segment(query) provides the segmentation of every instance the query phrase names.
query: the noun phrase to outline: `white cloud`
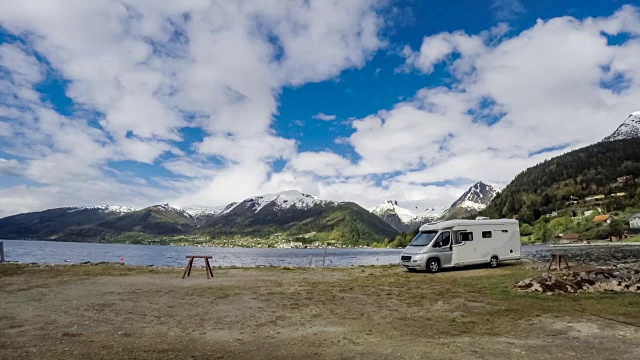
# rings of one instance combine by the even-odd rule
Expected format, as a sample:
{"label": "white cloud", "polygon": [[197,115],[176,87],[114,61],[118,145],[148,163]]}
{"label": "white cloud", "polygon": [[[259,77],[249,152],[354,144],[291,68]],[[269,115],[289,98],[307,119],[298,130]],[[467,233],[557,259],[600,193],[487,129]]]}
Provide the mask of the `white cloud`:
{"label": "white cloud", "polygon": [[321,112],[316,114],[311,118],[324,121],[332,121],[336,119],[336,115],[329,115]]}
{"label": "white cloud", "polygon": [[[0,45],[0,68],[12,75],[0,81],[0,115],[9,122],[0,122],[0,136],[7,137],[0,150],[20,157],[25,177],[42,185],[32,190],[43,198],[29,203],[35,209],[52,204],[94,202],[113,194],[112,188],[127,187],[126,181],[110,177],[118,172],[108,168],[110,162],[128,160],[163,166],[173,172],[198,179],[188,183],[161,179],[155,182],[174,187],[165,192],[149,187],[127,201],[163,201],[182,192],[201,203],[215,204],[255,193],[270,175],[272,161],[292,158],[296,152],[296,142],[273,133],[271,124],[277,111],[277,97],[283,87],[325,80],[337,76],[343,69],[362,67],[384,43],[378,35],[383,24],[375,1],[251,1],[231,3],[217,0],[188,2],[134,0],[114,3],[110,1],[78,2],[26,0],[22,2],[0,1],[0,26],[24,40],[19,44]],[[73,100],[75,113],[60,115],[41,99],[35,88],[48,71],[67,81],[65,94]],[[204,131],[204,140],[189,146],[197,153],[189,155],[176,146],[183,141],[183,127],[197,127]],[[206,158],[214,158],[223,163],[207,170]],[[25,206],[3,207],[4,214],[25,210]],[[35,53],[46,60],[46,65],[36,60]],[[77,191],[61,191],[63,185]],[[114,195],[112,202],[124,198]],[[90,191],[86,183],[96,185]]]}
{"label": "white cloud", "polygon": [[[640,73],[634,61],[640,58],[640,14],[637,8],[625,6],[611,16],[581,20],[565,17],[538,22],[531,28],[505,39],[507,29],[504,24],[476,35],[469,35],[463,32],[441,33],[426,37],[417,53],[407,47],[404,52],[408,66],[429,75],[437,64],[444,62],[456,81],[449,87],[423,88],[412,99],[353,122],[354,133],[341,143],[351,144],[359,159],[353,163],[335,154],[323,152],[306,154],[295,162],[295,169],[315,172],[319,176],[334,174],[351,177],[347,184],[367,177],[385,174],[396,187],[407,189],[424,189],[424,183],[458,183],[465,180],[481,180],[504,186],[518,173],[528,167],[564,152],[599,141],[615,129],[630,112],[640,109]],[[624,76],[626,87],[617,92],[601,84],[620,75]],[[622,33],[631,36],[619,45],[609,45],[605,34],[616,35]],[[345,189],[349,186],[325,181],[327,187]]]}
{"label": "white cloud", "polygon": [[[19,173],[39,186],[22,185],[1,189],[2,215],[54,206],[109,202],[141,205],[170,200],[185,204],[219,205],[254,195],[294,188],[329,199],[352,200],[369,207],[384,199],[413,200],[428,198],[439,204],[450,203],[476,179],[503,185],[526,167],[564,151],[598,141],[612,131],[632,111],[639,110],[640,86],[640,17],[637,7],[625,6],[611,16],[578,20],[567,16],[543,21],[515,35],[504,23],[475,35],[458,30],[425,36],[419,49],[404,48],[405,70],[431,74],[442,63],[452,77],[448,86],[422,88],[411,99],[359,119],[349,119],[353,133],[334,142],[351,147],[353,154],[341,155],[328,150],[299,152],[297,141],[279,136],[270,126],[278,112],[278,96],[283,88],[335,78],[346,68],[361,68],[385,42],[379,34],[384,23],[374,1],[212,1],[183,2],[131,0],[119,4],[107,0],[69,4],[63,1],[0,1],[0,25],[24,41],[0,45],[0,68],[11,75],[0,78],[0,150],[14,156],[0,161],[0,174]],[[71,113],[58,113],[34,88],[52,73],[67,81],[66,94],[75,102]],[[126,161],[146,163],[182,176],[176,178],[114,170],[109,164]],[[199,128],[203,139],[190,143],[184,138],[184,128]],[[608,45],[607,35],[628,34],[620,45]],[[611,89],[601,84],[624,78],[624,85]],[[330,121],[337,116],[318,112],[313,118]],[[274,163],[286,161],[282,171],[273,173]]]}

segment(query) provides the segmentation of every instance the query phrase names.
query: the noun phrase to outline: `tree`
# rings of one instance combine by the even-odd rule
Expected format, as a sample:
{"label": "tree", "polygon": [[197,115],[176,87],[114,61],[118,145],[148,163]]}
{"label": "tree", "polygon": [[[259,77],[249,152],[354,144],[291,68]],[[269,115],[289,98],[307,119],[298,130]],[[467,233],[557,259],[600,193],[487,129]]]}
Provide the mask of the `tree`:
{"label": "tree", "polygon": [[544,242],[548,242],[552,237],[552,233],[548,225],[544,219],[545,218],[541,218],[534,224],[533,237],[538,241]]}
{"label": "tree", "polygon": [[520,235],[523,236],[528,236],[532,234],[534,229],[533,228],[531,225],[524,223],[520,228]]}
{"label": "tree", "polygon": [[553,236],[557,236],[559,234],[567,232],[572,226],[573,228],[574,223],[572,219],[568,217],[559,217],[550,221],[548,226]]}
{"label": "tree", "polygon": [[618,219],[614,219],[609,223],[608,228],[608,232],[609,236],[614,236],[620,239],[623,235],[626,230],[626,226],[625,223]]}

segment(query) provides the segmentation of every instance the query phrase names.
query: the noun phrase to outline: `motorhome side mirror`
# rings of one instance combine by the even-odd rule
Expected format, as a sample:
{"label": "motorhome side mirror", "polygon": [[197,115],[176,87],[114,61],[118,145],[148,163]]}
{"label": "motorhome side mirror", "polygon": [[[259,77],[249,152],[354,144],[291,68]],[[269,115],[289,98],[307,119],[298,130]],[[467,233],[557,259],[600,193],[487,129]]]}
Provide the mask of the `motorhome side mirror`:
{"label": "motorhome side mirror", "polygon": [[442,247],[442,243],[439,241],[438,241],[434,243],[434,248],[438,248]]}

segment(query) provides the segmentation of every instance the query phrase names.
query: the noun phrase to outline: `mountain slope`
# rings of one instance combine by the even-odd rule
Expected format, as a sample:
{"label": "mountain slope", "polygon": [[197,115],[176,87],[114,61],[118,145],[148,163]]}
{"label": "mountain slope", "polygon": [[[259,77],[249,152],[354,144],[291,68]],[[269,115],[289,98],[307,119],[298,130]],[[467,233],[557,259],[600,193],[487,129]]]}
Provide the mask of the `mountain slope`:
{"label": "mountain slope", "polygon": [[9,239],[23,239],[27,238],[40,239],[57,238],[66,231],[77,229],[93,225],[112,219],[137,209],[120,206],[116,206],[100,205],[102,206],[84,207],[69,207],[52,209],[36,212],[14,215],[0,219],[0,238]]}
{"label": "mountain slope", "polygon": [[478,182],[472,186],[455,201],[441,218],[446,219],[462,218],[473,215],[486,208],[491,203],[498,191],[496,188],[491,185],[486,184],[482,182]]}
{"label": "mountain slope", "polygon": [[603,141],[612,141],[616,140],[636,138],[640,137],[640,110],[629,115],[629,117],[610,135],[603,139]]}
{"label": "mountain slope", "polygon": [[360,245],[369,244],[382,241],[386,238],[390,239],[398,235],[397,231],[378,217],[355,203],[351,202],[342,202],[329,207],[318,216],[314,218],[301,222],[291,227],[290,234],[302,234],[312,232],[324,233],[329,235],[329,240],[341,242],[352,245]]}
{"label": "mountain slope", "polygon": [[388,200],[383,202],[370,211],[379,217],[398,231],[408,233],[415,231],[418,227],[428,222],[441,219],[448,219],[461,218],[476,214],[479,211],[485,208],[492,200],[497,192],[496,188],[483,182],[479,182],[473,185],[458,198],[454,203],[449,206],[432,206],[432,200],[404,201]]}
{"label": "mountain slope", "polygon": [[386,200],[371,210],[372,213],[376,215],[397,230],[401,232],[412,232],[418,227],[427,222],[440,218],[447,208],[445,205],[434,206],[431,200],[405,201]]}
{"label": "mountain slope", "polygon": [[[279,193],[250,198],[244,200],[225,213],[218,216],[203,224],[197,231],[215,238],[233,235],[240,235],[260,237],[269,236],[279,233],[291,236],[297,236],[312,233],[321,233],[335,241],[354,245],[370,243],[398,235],[395,230],[377,217],[355,203],[340,203],[318,199],[312,196],[295,191],[288,191]],[[321,235],[311,237],[320,239]]]}
{"label": "mountain slope", "polygon": [[636,179],[640,178],[640,138],[632,138],[602,142],[569,152],[534,166],[517,175],[505,189],[499,193],[487,208],[480,214],[492,217],[511,217],[517,214],[522,222],[531,223],[544,214],[564,207],[566,202],[573,197],[583,199],[590,195],[608,195],[615,192],[624,192],[629,196],[635,195],[639,185],[637,180],[620,184],[616,182],[619,177],[630,176]]}
{"label": "mountain slope", "polygon": [[205,235],[213,240],[237,236],[259,238],[278,235],[289,239],[304,235],[305,241],[331,240],[337,243],[356,245],[368,244],[398,235],[394,229],[376,216],[356,204],[321,200],[294,190],[244,199],[242,202],[216,208],[200,207],[183,208],[167,204],[156,205],[141,209],[116,206],[102,206],[52,209],[38,212],[15,215],[0,220],[0,238],[11,239],[42,239],[70,241],[97,241],[116,242],[182,235]]}

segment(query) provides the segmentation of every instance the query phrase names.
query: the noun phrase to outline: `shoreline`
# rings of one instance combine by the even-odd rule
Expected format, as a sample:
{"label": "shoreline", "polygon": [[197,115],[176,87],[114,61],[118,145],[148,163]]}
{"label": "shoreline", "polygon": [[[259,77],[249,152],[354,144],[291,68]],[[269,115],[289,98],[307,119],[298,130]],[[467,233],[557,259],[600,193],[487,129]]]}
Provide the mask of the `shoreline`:
{"label": "shoreline", "polygon": [[629,247],[640,246],[640,242],[626,242],[628,243],[621,242],[617,243],[605,242],[598,242],[596,243],[589,243],[567,244],[550,244],[547,246],[554,248],[559,248],[566,247],[570,248],[575,247],[618,247],[616,246],[625,247]]}
{"label": "shoreline", "polygon": [[0,239],[0,241],[29,241],[40,242],[63,243],[91,244],[110,245],[131,245],[169,247],[187,247],[210,248],[227,248],[250,249],[295,249],[299,250],[310,249],[354,249],[363,250],[367,249],[384,250],[400,250],[404,248],[380,248],[369,246],[315,246],[310,244],[302,247],[294,247],[276,246],[272,247],[266,246],[249,246],[227,245],[219,245],[211,243],[196,243],[192,244],[178,243],[167,244],[149,243],[142,243],[138,244],[134,243],[114,242],[77,241],[49,239]]}

